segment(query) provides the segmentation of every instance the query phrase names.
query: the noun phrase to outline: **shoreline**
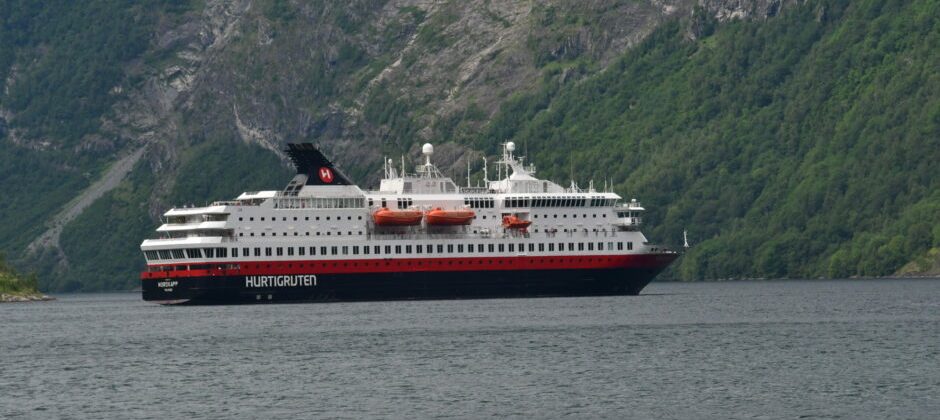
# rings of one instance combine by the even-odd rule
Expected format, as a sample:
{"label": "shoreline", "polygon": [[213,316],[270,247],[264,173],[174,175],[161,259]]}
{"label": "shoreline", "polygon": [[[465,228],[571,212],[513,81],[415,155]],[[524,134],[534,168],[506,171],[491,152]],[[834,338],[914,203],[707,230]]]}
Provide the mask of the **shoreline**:
{"label": "shoreline", "polygon": [[0,293],[0,303],[14,303],[37,302],[55,301],[55,298],[39,292],[15,293]]}

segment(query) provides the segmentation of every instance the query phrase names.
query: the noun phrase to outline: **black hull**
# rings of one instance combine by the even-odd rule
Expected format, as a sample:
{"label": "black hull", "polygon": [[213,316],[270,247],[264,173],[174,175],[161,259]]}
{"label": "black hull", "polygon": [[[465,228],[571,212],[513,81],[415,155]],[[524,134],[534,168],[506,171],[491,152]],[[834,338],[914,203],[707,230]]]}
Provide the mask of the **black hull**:
{"label": "black hull", "polygon": [[[585,296],[637,295],[663,268],[620,268],[616,269],[532,270],[498,271],[426,272],[298,275],[280,280],[281,286],[272,286],[249,276],[224,276],[180,277],[169,279],[147,279],[142,282],[144,300],[167,304],[230,304],[407,300]],[[271,279],[270,284],[279,279]]]}

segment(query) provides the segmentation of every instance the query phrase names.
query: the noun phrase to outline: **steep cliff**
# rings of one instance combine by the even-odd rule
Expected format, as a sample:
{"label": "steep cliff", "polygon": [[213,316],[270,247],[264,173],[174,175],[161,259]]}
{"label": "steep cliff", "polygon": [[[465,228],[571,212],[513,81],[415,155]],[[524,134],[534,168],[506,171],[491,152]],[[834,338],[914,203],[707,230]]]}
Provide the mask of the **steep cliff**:
{"label": "steep cliff", "polygon": [[[610,177],[621,192],[635,193],[658,209],[650,217],[655,239],[674,241],[677,231],[687,227],[704,239],[723,235],[721,225],[739,223],[723,214],[721,199],[693,195],[702,188],[690,179],[668,174],[670,152],[688,125],[709,126],[680,118],[651,121],[656,129],[625,125],[610,112],[654,101],[660,113],[679,112],[686,96],[666,93],[676,84],[708,81],[695,75],[720,70],[696,59],[711,54],[716,62],[743,59],[730,53],[759,54],[778,48],[789,56],[766,71],[797,75],[799,58],[812,54],[826,37],[839,37],[847,16],[870,5],[846,6],[846,2],[766,0],[607,1],[488,1],[355,0],[350,2],[269,0],[151,0],[130,5],[116,0],[34,2],[4,0],[0,2],[0,166],[4,181],[0,187],[0,246],[19,266],[38,270],[43,284],[60,291],[134,287],[142,261],[136,248],[168,206],[228,197],[243,190],[280,187],[290,176],[279,150],[288,141],[320,142],[354,178],[367,186],[375,181],[383,154],[416,157],[420,143],[434,141],[444,172],[463,172],[468,160],[478,172],[483,154],[493,153],[498,142],[512,137],[530,146],[535,162],[563,184],[577,164],[579,179]],[[570,98],[604,99],[596,92],[636,83],[646,87],[629,102],[596,102],[605,109],[593,109]],[[686,278],[762,275],[743,263],[725,271],[700,266],[703,253],[686,266]],[[775,44],[759,30],[784,20],[814,35],[806,40],[800,32],[779,35],[800,42]],[[697,105],[715,108],[699,118],[728,118],[721,109],[738,109],[698,91]],[[738,66],[710,89],[729,90],[752,69]],[[730,155],[741,147],[719,142],[696,146]],[[775,188],[784,199],[796,186],[767,183],[752,188]],[[765,158],[784,162],[804,156],[802,149]],[[817,271],[787,266],[772,275],[800,275]],[[910,7],[883,9],[888,17],[911,17]],[[895,36],[905,29],[888,25],[873,40]],[[608,119],[565,111],[572,103]],[[751,92],[758,102],[783,92]],[[734,203],[732,213],[753,211],[748,203]],[[715,212],[689,211],[696,200]],[[671,184],[654,183],[650,174],[667,176]],[[897,216],[902,209],[889,205],[884,215]],[[929,178],[916,183],[922,189],[936,184]],[[702,165],[699,172],[721,171],[717,166]],[[783,130],[808,120],[796,116]],[[645,58],[664,47],[669,53]],[[696,233],[693,223],[709,227]],[[665,77],[678,71],[684,79]],[[746,223],[760,225],[759,215]],[[641,133],[651,139],[636,143]],[[934,87],[930,78],[921,89]]]}

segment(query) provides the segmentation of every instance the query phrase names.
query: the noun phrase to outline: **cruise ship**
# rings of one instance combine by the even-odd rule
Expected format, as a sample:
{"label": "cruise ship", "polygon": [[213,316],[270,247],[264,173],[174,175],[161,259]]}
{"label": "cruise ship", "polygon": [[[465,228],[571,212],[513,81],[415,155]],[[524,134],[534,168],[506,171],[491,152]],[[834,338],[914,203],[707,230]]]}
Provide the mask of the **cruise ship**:
{"label": "cruise ship", "polygon": [[311,143],[288,144],[286,152],[298,172],[283,190],[247,192],[230,201],[218,201],[203,207],[180,207],[166,211],[154,238],[144,240],[140,246],[148,265],[141,276],[143,300],[163,304],[214,304],[565,296],[636,295],[679,254],[648,242],[640,230],[644,208],[634,199],[626,201],[614,193],[579,188],[573,181],[568,188],[535,177],[535,168],[516,155],[513,142],[503,143],[501,158],[496,162],[497,180],[485,180],[483,186],[461,187],[431,164],[433,145],[423,145],[424,162],[411,174],[387,161],[378,190],[361,190]]}

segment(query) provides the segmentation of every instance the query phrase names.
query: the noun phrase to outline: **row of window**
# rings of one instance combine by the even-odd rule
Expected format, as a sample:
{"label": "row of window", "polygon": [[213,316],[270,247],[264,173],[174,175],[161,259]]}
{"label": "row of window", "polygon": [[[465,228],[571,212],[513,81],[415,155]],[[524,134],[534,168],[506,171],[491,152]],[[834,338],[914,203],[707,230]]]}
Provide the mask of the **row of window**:
{"label": "row of window", "polygon": [[535,243],[465,244],[439,244],[347,246],[274,247],[214,248],[197,248],[150,251],[145,251],[146,259],[153,260],[219,258],[239,258],[239,249],[243,257],[254,257],[322,255],[404,255],[431,254],[478,253],[535,252],[594,251],[614,250],[633,249],[633,242],[554,242],[533,244]]}
{"label": "row of window", "polygon": [[286,208],[291,209],[314,208],[328,209],[351,208],[363,208],[365,205],[365,197],[317,197],[313,198],[275,198],[273,207],[281,209]]}
{"label": "row of window", "polygon": [[[553,214],[552,217],[557,219],[558,218],[558,214]],[[574,214],[573,213],[572,218],[578,218],[578,214]],[[606,218],[606,213],[601,213],[602,218]],[[539,214],[535,214],[532,218],[539,218]],[[566,218],[569,216],[566,214],[562,214],[562,218]],[[583,218],[587,218],[589,216],[586,214],[582,214]],[[549,218],[549,215],[545,214],[547,215],[543,215],[543,218]],[[597,214],[592,214],[593,218],[597,218]]]}
{"label": "row of window", "polygon": [[[334,216],[336,221],[343,220],[343,216]],[[274,222],[277,221],[277,217],[269,217],[270,221]],[[321,216],[315,216],[313,220],[317,221],[321,220]],[[305,222],[310,220],[310,216],[305,216],[304,218]],[[332,220],[330,216],[324,216],[327,221]],[[293,221],[298,221],[298,216],[292,217]],[[346,220],[353,220],[351,216],[346,216]],[[282,217],[282,221],[288,221],[288,217]],[[362,215],[357,216],[357,220],[362,220]],[[238,221],[244,221],[244,217],[239,217]],[[253,217],[249,217],[249,221],[253,221],[256,219]],[[260,217],[260,221],[266,221],[265,217]]]}
{"label": "row of window", "polygon": [[[340,231],[336,231],[336,236],[341,236],[344,234]],[[332,236],[332,231],[326,231],[326,236]],[[347,235],[350,236],[354,235],[353,231],[347,231]],[[271,232],[270,235],[273,236],[278,236],[278,232]],[[363,231],[355,231],[359,236],[363,235]],[[249,232],[249,236],[253,237],[255,236],[255,232]],[[260,236],[262,237],[266,236],[266,232],[260,232]],[[287,232],[283,232],[280,236],[289,236]],[[293,236],[299,236],[299,232],[293,232]],[[304,236],[310,236],[310,232],[306,231]],[[317,231],[315,236],[321,236],[321,232]],[[239,236],[245,236],[243,232],[239,232]]]}
{"label": "row of window", "polygon": [[171,224],[198,223],[201,222],[206,222],[227,221],[229,214],[197,214],[188,216],[184,215],[166,216],[166,223]]}
{"label": "row of window", "polygon": [[464,197],[464,204],[472,208],[495,208],[495,199],[490,197]]}
{"label": "row of window", "polygon": [[505,206],[510,208],[525,207],[532,207],[536,208],[549,207],[592,207],[613,206],[616,200],[602,197],[590,197],[590,198],[574,196],[558,196],[554,197],[508,197],[504,200]]}

